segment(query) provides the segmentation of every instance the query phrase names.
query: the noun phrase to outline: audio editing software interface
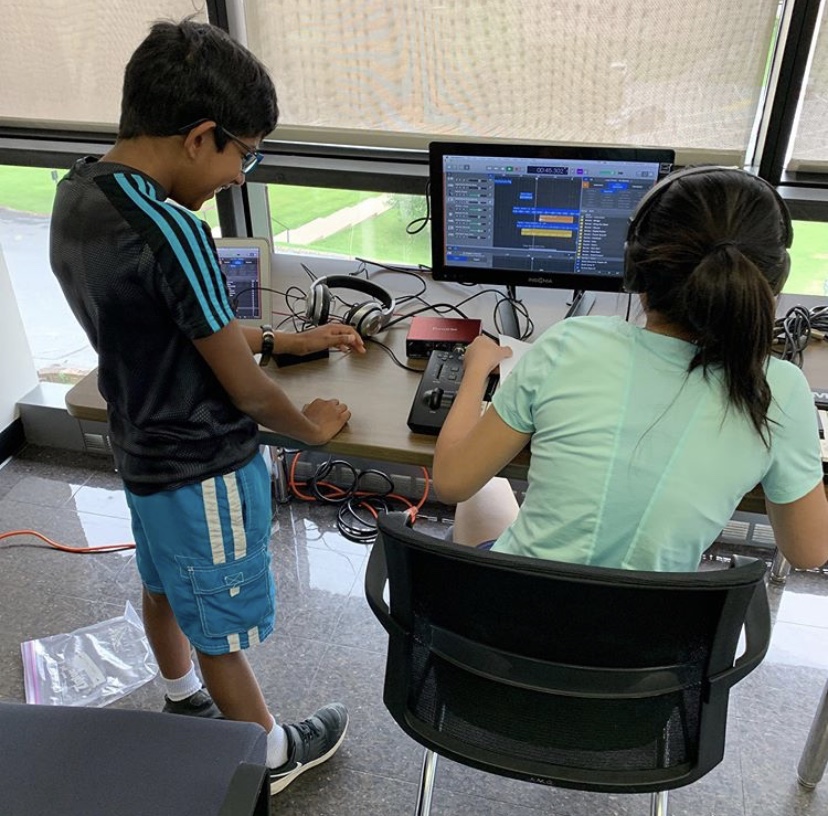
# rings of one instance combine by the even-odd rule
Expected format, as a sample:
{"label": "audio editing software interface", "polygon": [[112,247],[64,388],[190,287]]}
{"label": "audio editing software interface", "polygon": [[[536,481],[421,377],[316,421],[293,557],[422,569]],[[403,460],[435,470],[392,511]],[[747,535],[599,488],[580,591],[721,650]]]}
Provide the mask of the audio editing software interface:
{"label": "audio editing software interface", "polygon": [[623,248],[628,220],[640,199],[659,177],[659,164],[654,162],[483,157],[479,156],[444,156],[446,263],[451,265],[555,273],[619,274],[623,261]]}
{"label": "audio editing software interface", "polygon": [[227,281],[229,294],[236,318],[242,320],[263,320],[260,289],[261,283],[261,262],[259,247],[235,246],[217,246],[219,262]]}

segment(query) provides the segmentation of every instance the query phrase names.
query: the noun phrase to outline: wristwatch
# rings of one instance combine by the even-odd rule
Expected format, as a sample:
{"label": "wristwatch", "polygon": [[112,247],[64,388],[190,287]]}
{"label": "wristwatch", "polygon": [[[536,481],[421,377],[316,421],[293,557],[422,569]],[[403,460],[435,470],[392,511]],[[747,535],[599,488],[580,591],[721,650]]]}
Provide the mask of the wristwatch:
{"label": "wristwatch", "polygon": [[274,350],[274,343],[275,337],[273,329],[271,325],[266,324],[261,326],[262,335],[261,355],[259,365],[265,367],[269,364]]}

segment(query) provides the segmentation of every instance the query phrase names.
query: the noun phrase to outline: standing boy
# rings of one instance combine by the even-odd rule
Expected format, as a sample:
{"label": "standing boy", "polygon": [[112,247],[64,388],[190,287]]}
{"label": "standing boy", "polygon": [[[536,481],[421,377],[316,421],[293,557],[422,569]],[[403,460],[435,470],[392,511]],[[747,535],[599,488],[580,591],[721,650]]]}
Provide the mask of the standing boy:
{"label": "standing boy", "polygon": [[[304,771],[328,759],[342,743],[349,718],[342,704],[327,705],[299,724],[277,725],[243,652],[272,633],[276,593],[270,567],[270,489],[267,470],[258,452],[257,423],[311,445],[325,443],[349,421],[348,407],[336,400],[315,400],[300,411],[253,360],[259,351],[305,354],[331,347],[364,352],[363,342],[352,328],[332,323],[298,335],[242,327],[234,320],[209,227],[192,214],[220,188],[244,183],[246,173],[259,162],[258,143],[277,125],[276,91],[262,63],[219,28],[187,20],[178,24],[158,22],[132,55],[125,72],[119,133],[114,147],[100,160],[81,158],[58,186],[52,219],[51,263],[68,301],[99,356],[99,387],[107,403],[113,448],[131,512],[138,567],[143,585],[143,619],[166,689],[165,712],[259,722],[267,731],[272,793],[280,791]],[[202,687],[190,657],[194,647],[207,690]]]}

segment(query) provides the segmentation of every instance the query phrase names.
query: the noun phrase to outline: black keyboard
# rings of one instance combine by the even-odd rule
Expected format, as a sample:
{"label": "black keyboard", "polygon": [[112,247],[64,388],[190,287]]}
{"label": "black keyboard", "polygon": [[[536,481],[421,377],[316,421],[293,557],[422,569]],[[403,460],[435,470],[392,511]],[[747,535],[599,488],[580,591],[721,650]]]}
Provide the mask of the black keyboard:
{"label": "black keyboard", "polygon": [[[464,353],[463,348],[450,351],[432,351],[418,387],[413,401],[408,419],[408,426],[414,432],[434,435],[438,434],[453,403],[462,380]],[[493,374],[490,378],[481,408],[481,413],[487,408],[498,381],[497,375]]]}

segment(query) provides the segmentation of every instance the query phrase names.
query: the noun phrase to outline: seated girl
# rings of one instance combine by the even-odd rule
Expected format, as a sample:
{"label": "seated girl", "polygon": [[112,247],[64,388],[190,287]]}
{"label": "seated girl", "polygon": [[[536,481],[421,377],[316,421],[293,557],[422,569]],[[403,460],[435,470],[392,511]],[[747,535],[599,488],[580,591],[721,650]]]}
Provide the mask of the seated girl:
{"label": "seated girl", "polygon": [[[771,185],[741,170],[696,166],[674,173],[647,193],[629,224],[625,268],[626,291],[638,293],[646,320],[642,328],[617,317],[592,316],[562,320],[539,337],[496,391],[491,409],[480,416],[479,407],[489,375],[510,352],[482,336],[467,348],[462,386],[437,441],[433,472],[435,489],[442,502],[457,503],[454,541],[471,546],[490,545],[494,551],[579,563],[643,570],[691,571],[728,522],[745,493],[761,483],[778,547],[795,568],[815,567],[828,561],[828,514],[813,399],[803,373],[793,364],[771,357],[776,299],[788,275],[792,225],[785,205]],[[528,443],[532,452],[525,498],[520,508],[506,479],[494,478]]]}

